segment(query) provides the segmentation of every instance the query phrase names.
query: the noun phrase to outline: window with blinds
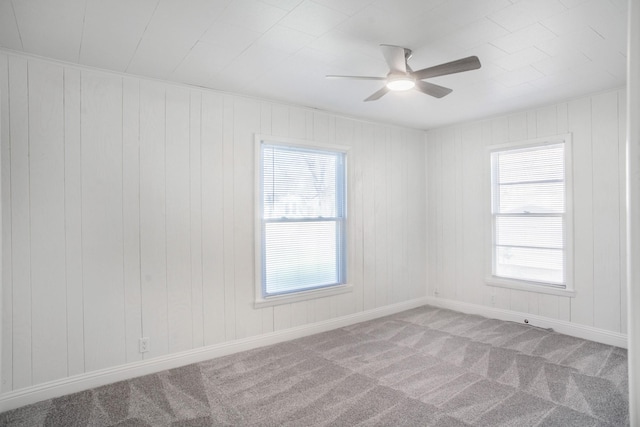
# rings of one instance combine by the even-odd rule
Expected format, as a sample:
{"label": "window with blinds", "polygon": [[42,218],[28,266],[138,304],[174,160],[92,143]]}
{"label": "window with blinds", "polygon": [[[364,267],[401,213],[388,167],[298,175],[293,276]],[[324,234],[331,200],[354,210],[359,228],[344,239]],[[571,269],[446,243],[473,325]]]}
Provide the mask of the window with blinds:
{"label": "window with blinds", "polygon": [[491,185],[493,242],[492,247],[492,276],[554,287],[563,289],[567,287],[568,256],[567,234],[568,224],[566,144],[563,140],[559,142],[546,142],[538,144],[519,146],[491,151]]}
{"label": "window with blinds", "polygon": [[345,156],[344,152],[274,144],[262,142],[260,147],[261,227],[261,268],[262,296],[266,297],[294,293],[344,284],[346,279],[345,216],[346,211]]}

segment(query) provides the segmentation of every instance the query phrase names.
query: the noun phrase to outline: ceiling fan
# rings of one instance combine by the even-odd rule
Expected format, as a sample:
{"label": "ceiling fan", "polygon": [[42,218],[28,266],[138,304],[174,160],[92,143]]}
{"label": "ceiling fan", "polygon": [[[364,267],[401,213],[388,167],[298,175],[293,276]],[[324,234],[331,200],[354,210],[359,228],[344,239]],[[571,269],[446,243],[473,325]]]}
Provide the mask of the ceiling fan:
{"label": "ceiling fan", "polygon": [[407,62],[412,56],[411,49],[392,45],[380,44],[381,50],[390,70],[386,77],[353,76],[339,75],[327,75],[326,78],[338,78],[386,81],[386,85],[363,101],[373,101],[380,98],[390,91],[401,91],[413,89],[437,98],[441,98],[452,92],[452,89],[423,81],[424,79],[462,72],[473,70],[481,67],[480,61],[476,56],[472,56],[415,71],[411,69]]}

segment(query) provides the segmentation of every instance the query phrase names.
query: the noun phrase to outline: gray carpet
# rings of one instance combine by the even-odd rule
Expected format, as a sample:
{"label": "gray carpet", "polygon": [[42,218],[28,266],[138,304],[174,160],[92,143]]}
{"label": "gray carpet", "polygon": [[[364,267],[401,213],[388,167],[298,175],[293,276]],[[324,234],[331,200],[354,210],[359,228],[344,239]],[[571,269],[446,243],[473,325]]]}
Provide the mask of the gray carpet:
{"label": "gray carpet", "polygon": [[299,426],[563,426],[623,426],[629,424],[628,411],[627,356],[624,349],[587,341],[521,324],[512,323],[426,306],[391,316],[304,338],[126,381],[35,404],[0,414],[0,424],[15,426],[208,426],[212,425]]}

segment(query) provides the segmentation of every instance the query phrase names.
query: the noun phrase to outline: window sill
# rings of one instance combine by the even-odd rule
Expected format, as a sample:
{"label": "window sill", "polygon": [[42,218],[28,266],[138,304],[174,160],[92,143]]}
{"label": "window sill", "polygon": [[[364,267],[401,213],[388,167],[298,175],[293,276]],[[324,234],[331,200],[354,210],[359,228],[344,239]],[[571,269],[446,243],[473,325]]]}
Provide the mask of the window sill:
{"label": "window sill", "polygon": [[319,289],[298,292],[291,294],[280,295],[263,298],[257,298],[254,304],[255,309],[297,302],[315,299],[352,292],[353,290],[353,286],[349,284],[344,285],[340,285]]}
{"label": "window sill", "polygon": [[505,288],[552,295],[568,297],[572,298],[576,296],[576,292],[574,290],[558,288],[550,286],[546,286],[543,284],[538,284],[531,282],[519,281],[517,280],[501,278],[493,276],[485,277],[485,283],[489,286]]}

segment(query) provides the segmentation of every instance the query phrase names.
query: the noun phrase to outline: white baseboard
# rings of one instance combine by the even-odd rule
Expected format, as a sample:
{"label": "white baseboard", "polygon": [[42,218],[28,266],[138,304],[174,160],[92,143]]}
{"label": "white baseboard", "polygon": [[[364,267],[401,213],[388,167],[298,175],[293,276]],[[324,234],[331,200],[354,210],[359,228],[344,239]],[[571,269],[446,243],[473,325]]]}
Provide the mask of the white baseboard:
{"label": "white baseboard", "polygon": [[627,335],[577,324],[524,313],[500,309],[440,298],[426,297],[374,309],[337,318],[266,334],[213,345],[196,349],[73,376],[2,394],[0,398],[0,412],[6,411],[37,402],[124,380],[179,367],[231,354],[323,332],[382,317],[428,304],[430,305],[507,321],[523,322],[527,319],[530,325],[546,328],[551,328],[557,332],[610,345],[627,348]]}
{"label": "white baseboard", "polygon": [[556,332],[605,344],[616,346],[623,348],[627,348],[627,335],[621,333],[613,332],[593,327],[545,317],[519,312],[501,309],[447,299],[432,297],[426,297],[426,303],[433,306],[440,307],[471,314],[476,314],[496,319],[524,323],[524,319],[528,320],[528,324],[538,327],[545,328],[551,328]]}
{"label": "white baseboard", "polygon": [[393,314],[428,304],[426,298],[420,298],[337,318],[253,337],[245,338],[151,359],[77,375],[17,390],[0,395],[0,412],[2,412],[41,401],[128,379],[179,367],[239,352],[282,342],[339,328]]}

